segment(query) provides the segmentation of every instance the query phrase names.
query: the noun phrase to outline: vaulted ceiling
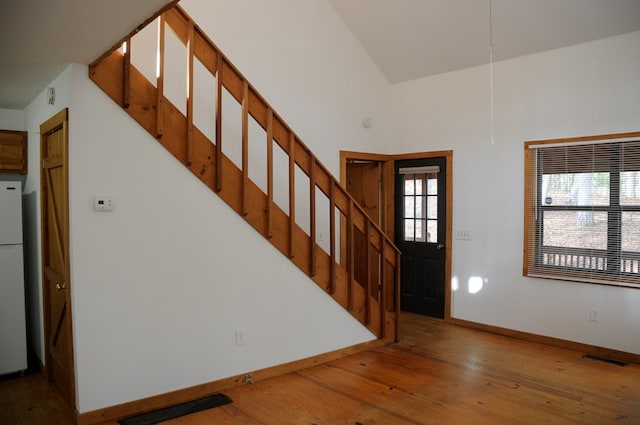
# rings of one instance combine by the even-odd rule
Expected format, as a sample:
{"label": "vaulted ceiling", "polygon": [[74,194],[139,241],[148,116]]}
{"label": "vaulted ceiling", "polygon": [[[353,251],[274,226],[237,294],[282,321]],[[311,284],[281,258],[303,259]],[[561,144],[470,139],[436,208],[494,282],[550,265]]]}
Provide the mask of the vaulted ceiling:
{"label": "vaulted ceiling", "polygon": [[398,82],[489,63],[489,46],[492,46],[494,61],[507,59],[640,30],[640,0],[349,0],[329,0],[333,6],[391,83]]}
{"label": "vaulted ceiling", "polygon": [[[489,45],[496,61],[640,30],[640,0],[328,0],[390,82],[394,83],[483,64],[489,62]],[[0,8],[0,108],[23,109],[70,62],[88,64],[168,2],[168,0],[111,0],[107,1],[71,0],[1,0]]]}

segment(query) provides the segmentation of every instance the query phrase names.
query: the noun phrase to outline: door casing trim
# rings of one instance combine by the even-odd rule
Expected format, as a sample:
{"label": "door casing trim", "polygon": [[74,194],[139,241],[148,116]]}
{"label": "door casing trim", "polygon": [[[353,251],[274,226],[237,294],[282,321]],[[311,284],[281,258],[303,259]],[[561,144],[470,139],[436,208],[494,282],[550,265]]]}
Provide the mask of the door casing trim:
{"label": "door casing trim", "polygon": [[44,141],[48,134],[61,127],[63,132],[64,141],[63,156],[63,162],[66,168],[64,176],[64,190],[66,194],[66,203],[62,206],[65,210],[63,215],[64,227],[63,237],[65,245],[65,250],[64,254],[66,259],[64,274],[66,285],[66,300],[68,319],[67,331],[70,339],[67,353],[70,363],[68,373],[71,387],[69,391],[70,398],[68,406],[72,412],[76,412],[75,358],[74,359],[71,293],[70,270],[69,203],[68,157],[69,135],[69,117],[68,108],[64,108],[40,125],[40,154],[39,158],[40,182],[40,221],[41,235],[40,240],[41,279],[43,303],[44,345],[45,352],[43,373],[47,380],[52,381],[51,370],[47,364],[50,357],[48,340],[51,328],[49,309],[50,288],[46,285],[45,266],[45,259],[46,225],[43,206],[47,199],[43,189],[45,188],[45,179],[42,161],[44,154]]}
{"label": "door casing trim", "polygon": [[421,152],[398,154],[381,154],[351,151],[340,151],[340,183],[346,189],[347,162],[352,161],[364,161],[381,162],[383,171],[382,178],[382,202],[383,202],[381,227],[393,241],[394,235],[395,206],[393,200],[395,199],[394,170],[395,161],[399,160],[444,157],[446,162],[446,208],[445,253],[445,286],[444,321],[451,321],[451,290],[452,268],[453,218],[453,150],[444,150],[440,151]]}

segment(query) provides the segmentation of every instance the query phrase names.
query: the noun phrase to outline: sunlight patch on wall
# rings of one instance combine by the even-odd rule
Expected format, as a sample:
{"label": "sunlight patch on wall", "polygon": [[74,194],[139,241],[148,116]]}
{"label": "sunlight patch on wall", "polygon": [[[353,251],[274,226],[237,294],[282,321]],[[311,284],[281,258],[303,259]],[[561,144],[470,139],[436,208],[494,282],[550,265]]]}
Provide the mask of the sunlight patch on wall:
{"label": "sunlight patch on wall", "polygon": [[480,276],[473,276],[469,278],[468,283],[468,292],[471,294],[475,294],[479,292],[483,289],[484,284],[488,282],[488,279]]}

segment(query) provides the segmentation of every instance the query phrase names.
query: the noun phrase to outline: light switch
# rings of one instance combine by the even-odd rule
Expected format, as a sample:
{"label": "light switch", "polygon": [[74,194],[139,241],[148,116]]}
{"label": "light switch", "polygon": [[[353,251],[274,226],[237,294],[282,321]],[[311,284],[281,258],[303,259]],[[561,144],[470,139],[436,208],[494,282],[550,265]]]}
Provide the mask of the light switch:
{"label": "light switch", "polygon": [[455,238],[458,240],[468,240],[468,241],[472,240],[472,234],[471,230],[457,230],[455,234]]}

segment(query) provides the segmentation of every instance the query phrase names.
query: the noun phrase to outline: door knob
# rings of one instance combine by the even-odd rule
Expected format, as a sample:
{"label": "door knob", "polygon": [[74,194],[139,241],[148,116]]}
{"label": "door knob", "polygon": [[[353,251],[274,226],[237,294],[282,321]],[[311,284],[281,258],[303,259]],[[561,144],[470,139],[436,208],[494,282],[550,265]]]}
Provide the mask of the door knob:
{"label": "door knob", "polygon": [[62,281],[57,283],[56,284],[55,286],[57,291],[60,291],[66,289],[66,282]]}
{"label": "door knob", "polygon": [[439,244],[435,247],[439,250],[440,250],[444,249],[444,245],[443,244]]}

